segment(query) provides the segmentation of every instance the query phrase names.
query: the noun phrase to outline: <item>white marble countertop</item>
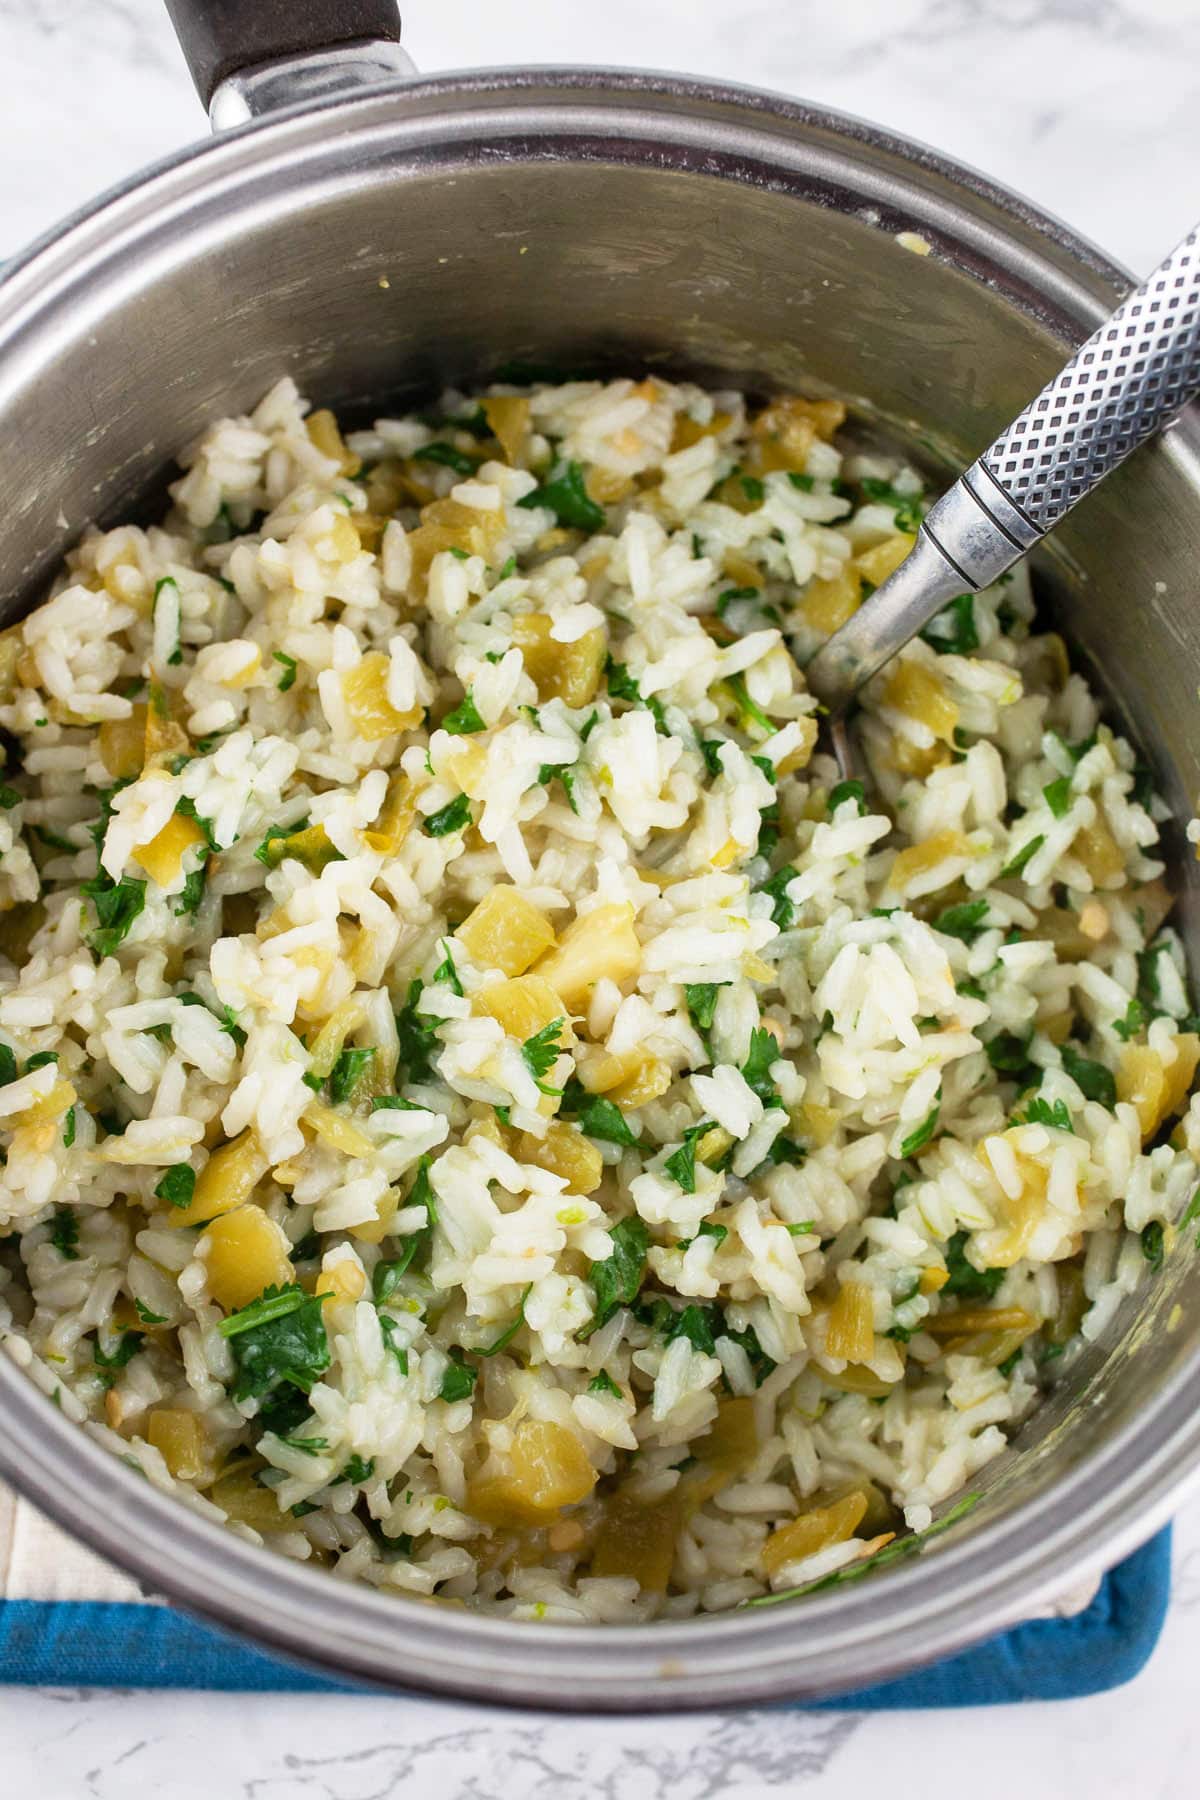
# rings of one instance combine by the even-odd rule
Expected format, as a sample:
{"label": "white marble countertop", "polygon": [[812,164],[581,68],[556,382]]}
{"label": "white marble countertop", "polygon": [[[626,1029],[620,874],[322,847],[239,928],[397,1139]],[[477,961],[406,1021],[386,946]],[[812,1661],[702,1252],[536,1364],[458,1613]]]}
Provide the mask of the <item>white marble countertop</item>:
{"label": "white marble countertop", "polygon": [[[900,1800],[929,1790],[939,1768],[968,1783],[973,1800],[1056,1800],[1066,1792],[1172,1800],[1195,1794],[1200,1738],[1194,1671],[1200,1663],[1200,1497],[1179,1517],[1172,1608],[1162,1641],[1146,1672],[1117,1697],[961,1714],[748,1714],[635,1722],[567,1721],[387,1699],[0,1690],[0,1793],[43,1800],[225,1800],[381,1800],[438,1793],[448,1800],[666,1800],[770,1800],[787,1793],[855,1800],[879,1784]],[[412,0],[405,10],[408,48],[425,71],[500,62],[593,62],[672,67],[773,87],[875,119],[934,144],[1033,196],[1143,274],[1195,220],[1200,159],[1200,10],[1193,0],[842,0],[609,0],[595,8],[571,1]],[[201,134],[205,125],[158,0],[0,0],[4,149],[0,165],[0,257],[141,164]]]}

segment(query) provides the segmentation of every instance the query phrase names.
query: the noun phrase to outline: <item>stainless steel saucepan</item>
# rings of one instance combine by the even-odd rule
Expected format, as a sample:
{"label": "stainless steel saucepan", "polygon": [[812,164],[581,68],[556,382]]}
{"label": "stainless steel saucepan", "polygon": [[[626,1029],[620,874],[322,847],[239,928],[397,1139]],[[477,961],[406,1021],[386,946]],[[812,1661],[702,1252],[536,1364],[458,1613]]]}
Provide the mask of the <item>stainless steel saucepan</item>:
{"label": "stainless steel saucepan", "polygon": [[[1112,307],[1129,278],[1051,218],[964,168],[864,123],[768,94],[643,73],[556,69],[412,76],[388,0],[172,0],[170,9],[219,133],[99,202],[36,247],[0,285],[0,599],[14,618],[89,519],[113,519],[153,492],[174,452],[215,415],[246,409],[286,370],[320,403],[369,410],[447,381],[473,382],[513,359],[658,370],[753,387],[838,392],[949,474],[970,461]],[[0,1357],[0,1470],[61,1525],[181,1604],[289,1653],[374,1682],[536,1706],[640,1710],[817,1695],[886,1677],[1002,1627],[1082,1574],[1126,1552],[1162,1522],[1200,1458],[1200,1259],[1181,1247],[1106,1345],[1078,1364],[984,1479],[985,1499],[926,1550],[865,1581],[778,1608],[641,1627],[569,1628],[511,1622],[380,1594],[285,1561],[213,1527],[139,1479],[56,1412],[15,1365]],[[1199,787],[1200,426],[1190,415],[1111,478],[1055,535],[1044,577],[1064,630],[1145,749],[1171,805],[1186,817]]]}

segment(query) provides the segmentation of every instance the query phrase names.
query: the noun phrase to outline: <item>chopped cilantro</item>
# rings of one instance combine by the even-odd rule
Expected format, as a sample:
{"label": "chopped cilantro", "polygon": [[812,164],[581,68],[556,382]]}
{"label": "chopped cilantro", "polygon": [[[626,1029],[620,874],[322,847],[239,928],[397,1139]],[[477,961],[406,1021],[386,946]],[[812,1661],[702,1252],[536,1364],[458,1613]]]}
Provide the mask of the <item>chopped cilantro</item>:
{"label": "chopped cilantro", "polygon": [[330,1097],[334,1104],[340,1104],[350,1099],[376,1054],[375,1047],[347,1047],[340,1052],[333,1066],[329,1079]]}
{"label": "chopped cilantro", "polygon": [[993,1297],[1003,1281],[1007,1271],[1002,1268],[988,1268],[981,1270],[967,1260],[965,1253],[967,1232],[959,1230],[949,1240],[946,1247],[945,1260],[949,1278],[940,1291],[942,1295],[978,1299],[989,1299]]}
{"label": "chopped cilantro", "polygon": [[607,1258],[590,1264],[588,1278],[595,1292],[596,1304],[592,1320],[578,1335],[583,1340],[606,1324],[619,1308],[634,1303],[644,1279],[649,1241],[649,1233],[643,1221],[635,1213],[620,1222],[609,1231],[612,1248]]}
{"label": "chopped cilantro", "polygon": [[371,1478],[375,1471],[375,1459],[363,1459],[359,1454],[353,1453],[343,1467],[338,1479],[353,1485],[360,1485]]}
{"label": "chopped cilantro", "polygon": [[1023,1116],[1019,1114],[1014,1116],[1014,1123],[1038,1124],[1068,1132],[1074,1132],[1070,1114],[1065,1102],[1056,1099],[1052,1104],[1039,1096],[1035,1096],[1028,1104]]}
{"label": "chopped cilantro", "polygon": [[295,682],[297,674],[297,659],[278,651],[272,651],[272,658],[281,665],[284,671],[276,685],[279,692],[283,693],[289,691]]}
{"label": "chopped cilantro", "polygon": [[1123,1020],[1113,1020],[1113,1030],[1123,1041],[1128,1042],[1142,1030],[1145,1022],[1144,1008],[1138,998],[1132,998],[1129,1002]]}
{"label": "chopped cilantro", "polygon": [[525,1321],[525,1306],[532,1288],[532,1282],[524,1288],[520,1298],[517,1314],[509,1325],[487,1346],[472,1349],[472,1354],[478,1357],[490,1357],[505,1349],[515,1336]]}
{"label": "chopped cilantro", "polygon": [[974,595],[965,592],[951,601],[920,634],[921,638],[940,653],[965,655],[978,648],[980,642],[974,614]]}
{"label": "chopped cilantro", "polygon": [[468,735],[480,732],[486,728],[474,702],[472,690],[468,689],[459,705],[442,720],[442,728],[452,735]]}
{"label": "chopped cilantro", "polygon": [[471,1397],[478,1377],[478,1371],[461,1359],[461,1351],[456,1355],[453,1348],[450,1353],[451,1358],[443,1374],[438,1398],[449,1403],[453,1403]]}
{"label": "chopped cilantro", "polygon": [[472,818],[469,799],[466,794],[459,794],[450,803],[423,819],[423,829],[426,834],[435,837],[448,836],[465,830],[470,823]]}
{"label": "chopped cilantro", "polygon": [[695,1170],[696,1150],[699,1139],[714,1128],[713,1121],[705,1119],[684,1131],[682,1144],[664,1161],[664,1170],[685,1193],[695,1193]]}
{"label": "chopped cilantro", "polygon": [[759,890],[772,898],[772,921],[783,931],[788,930],[795,920],[797,910],[786,894],[787,885],[798,875],[798,870],[790,865],[785,865],[767,880]]}
{"label": "chopped cilantro", "polygon": [[98,961],[113,955],[144,908],[146,881],[126,876],[116,883],[102,870],[95,878],[81,884],[81,893],[93,901],[99,926],[88,935],[89,944]]}
{"label": "chopped cilantro", "polygon": [[852,800],[856,803],[859,816],[865,815],[868,810],[865,800],[864,784],[859,779],[848,779],[837,783],[830,791],[827,806],[831,816],[836,813],[840,806],[848,800]]}
{"label": "chopped cilantro", "polygon": [[285,851],[272,847],[309,829],[310,819],[306,816],[295,823],[285,825],[273,824],[268,827],[266,834],[253,853],[256,860],[268,867],[276,867],[283,857]]}
{"label": "chopped cilantro", "polygon": [[940,1087],[934,1106],[917,1128],[902,1140],[900,1148],[901,1157],[911,1156],[928,1144],[936,1132],[939,1120],[941,1099]]}
{"label": "chopped cilantro", "polygon": [[193,1197],[196,1180],[196,1171],[186,1164],[177,1164],[166,1170],[153,1190],[156,1197],[165,1200],[174,1207],[183,1208],[189,1205]]}
{"label": "chopped cilantro", "polygon": [[1028,1060],[1028,1049],[1032,1033],[1020,1034],[1002,1031],[996,1034],[984,1044],[984,1050],[992,1067],[999,1073],[1017,1078],[1019,1085],[1024,1085],[1040,1076],[1040,1070]]}
{"label": "chopped cilantro", "polygon": [[934,929],[970,944],[985,927],[983,923],[989,910],[989,904],[985,897],[974,901],[951,906],[942,910],[934,920]]}
{"label": "chopped cilantro", "polygon": [[559,1040],[565,1021],[564,1017],[559,1017],[525,1040],[521,1047],[522,1059],[541,1093],[558,1096],[563,1090],[545,1084],[543,1079],[562,1052],[562,1046]]}
{"label": "chopped cilantro", "polygon": [[760,505],[765,497],[765,486],[763,481],[757,477],[743,475],[738,478],[745,498]]}
{"label": "chopped cilantro", "polygon": [[694,983],[685,985],[685,1001],[690,1018],[697,1031],[704,1035],[712,1029],[719,990],[727,983]]}
{"label": "chopped cilantro", "polygon": [[433,1058],[440,1053],[442,1046],[436,1035],[436,1027],[444,1021],[418,1010],[417,1003],[423,990],[423,983],[417,978],[410,983],[405,1007],[396,1015],[400,1065],[407,1071],[408,1079],[414,1082],[428,1081],[437,1078]]}
{"label": "chopped cilantro", "polygon": [[607,1394],[618,1399],[622,1398],[622,1390],[609,1374],[602,1370],[588,1382],[587,1392]]}
{"label": "chopped cilantro", "polygon": [[434,969],[432,980],[435,985],[446,985],[459,997],[463,996],[464,991],[458,974],[449,943],[445,938],[440,942],[444,953],[442,962]]}
{"label": "chopped cilantro", "polygon": [[1161,1269],[1164,1257],[1164,1226],[1160,1221],[1151,1220],[1140,1233],[1140,1244],[1144,1258],[1153,1270],[1157,1271]]}
{"label": "chopped cilantro", "polygon": [[435,441],[412,452],[413,460],[430,462],[451,468],[455,472],[465,477],[471,477],[475,472],[476,465],[471,458],[448,443]]}
{"label": "chopped cilantro", "polygon": [[142,1323],[148,1326],[154,1326],[167,1323],[166,1316],[158,1314],[152,1311],[139,1299],[135,1298],[134,1303],[137,1316]]}
{"label": "chopped cilantro", "polygon": [[93,1350],[93,1362],[99,1373],[100,1386],[108,1390],[115,1382],[117,1373],[128,1364],[141,1347],[145,1333],[135,1330],[127,1330],[120,1333],[114,1348],[110,1353],[104,1350],[98,1338]]}
{"label": "chopped cilantro", "polygon": [[1057,819],[1061,819],[1069,809],[1071,796],[1071,777],[1064,776],[1051,782],[1043,788],[1043,795],[1052,814]]}
{"label": "chopped cilantro", "polygon": [[873,478],[864,478],[859,484],[866,499],[875,503],[889,505],[895,508],[894,523],[897,530],[909,534],[915,533],[920,525],[922,517],[918,496],[901,493],[888,482]]}
{"label": "chopped cilantro", "polygon": [[592,533],[603,530],[607,521],[604,509],[590,498],[587,492],[583,471],[579,463],[570,461],[556,471],[551,479],[518,501],[519,506],[530,509],[544,507],[550,509],[560,525]]}
{"label": "chopped cilantro", "polygon": [[1060,1052],[1063,1068],[1088,1100],[1097,1101],[1111,1111],[1115,1108],[1117,1097],[1114,1075],[1104,1064],[1084,1057],[1068,1043],[1063,1045]]}
{"label": "chopped cilantro", "polygon": [[72,1207],[63,1205],[56,1207],[51,1225],[50,1240],[54,1247],[65,1260],[71,1261],[79,1260],[78,1242],[79,1238],[79,1228],[78,1219]]}
{"label": "chopped cilantro", "polygon": [[583,1133],[599,1141],[612,1143],[622,1147],[635,1147],[638,1141],[617,1104],[604,1096],[588,1094],[576,1077],[572,1076],[566,1085],[560,1110],[561,1116],[576,1118]]}
{"label": "chopped cilantro", "polygon": [[258,1299],[228,1316],[218,1326],[219,1333],[230,1340],[237,1371],[231,1393],[235,1402],[264,1395],[281,1385],[291,1385],[307,1393],[317,1378],[329,1368],[331,1359],[322,1314],[323,1296],[311,1296],[295,1283],[285,1287],[268,1287]]}
{"label": "chopped cilantro", "polygon": [[775,1083],[769,1072],[771,1068],[780,1058],[781,1054],[779,1046],[773,1034],[762,1026],[753,1029],[747,1058],[740,1071],[747,1084],[763,1103],[768,1106],[780,1104]]}
{"label": "chopped cilantro", "polygon": [[1032,858],[1045,842],[1044,834],[1038,834],[1026,843],[1000,870],[1000,879],[1014,878],[1020,875]]}
{"label": "chopped cilantro", "polygon": [[168,1202],[173,1206],[191,1206],[191,1200],[196,1189],[196,1171],[185,1163],[177,1163],[162,1176],[155,1189],[155,1199]]}

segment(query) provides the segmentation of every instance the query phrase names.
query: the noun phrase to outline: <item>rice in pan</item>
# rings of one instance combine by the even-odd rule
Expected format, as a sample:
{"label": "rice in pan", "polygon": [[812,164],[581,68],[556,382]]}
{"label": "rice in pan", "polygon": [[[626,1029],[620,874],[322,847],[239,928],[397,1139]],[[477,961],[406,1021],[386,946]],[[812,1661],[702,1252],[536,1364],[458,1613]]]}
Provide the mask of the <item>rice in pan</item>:
{"label": "rice in pan", "polygon": [[393,1590],[546,1619],[630,1620],[731,1606],[858,1568],[896,1532],[922,1529],[1006,1443],[1055,1361],[1101,1333],[1194,1206],[1200,1113],[1188,1100],[1200,1050],[1156,844],[1165,812],[1054,635],[1038,631],[1024,573],[952,606],[867,691],[859,728],[867,782],[842,781],[822,754],[802,663],[906,553],[923,506],[919,476],[898,461],[835,446],[841,406],[780,398],[766,407],[656,379],[495,389],[348,436],[282,380],[250,417],[219,422],[188,451],[163,525],[88,534],[40,608],[0,639],[0,718],[12,750],[0,799],[0,1322],[6,1347],[65,1411],[160,1487],[280,1551]]}

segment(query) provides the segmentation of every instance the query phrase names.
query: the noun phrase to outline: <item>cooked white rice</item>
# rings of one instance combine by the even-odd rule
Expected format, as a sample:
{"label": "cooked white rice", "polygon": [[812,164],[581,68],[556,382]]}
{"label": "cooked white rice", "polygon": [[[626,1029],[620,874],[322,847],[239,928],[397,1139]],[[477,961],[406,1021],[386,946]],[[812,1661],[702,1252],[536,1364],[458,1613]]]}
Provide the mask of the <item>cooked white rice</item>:
{"label": "cooked white rice", "polygon": [[786,399],[756,413],[741,396],[651,380],[495,389],[348,436],[282,380],[250,417],[218,423],[187,451],[165,523],[87,535],[41,608],[0,639],[0,721],[13,743],[0,809],[0,1327],[8,1350],[63,1408],[157,1484],[279,1550],[385,1587],[543,1619],[634,1619],[730,1606],[846,1569],[953,1497],[1004,1445],[1056,1358],[1107,1330],[1122,1299],[1169,1249],[1197,1183],[1200,1110],[1188,1099],[1199,1048],[1156,846],[1163,810],[1054,635],[1037,633],[1025,574],[951,608],[867,692],[860,721],[866,797],[820,755],[802,662],[909,547],[922,485],[907,465],[835,447],[841,408]]}

